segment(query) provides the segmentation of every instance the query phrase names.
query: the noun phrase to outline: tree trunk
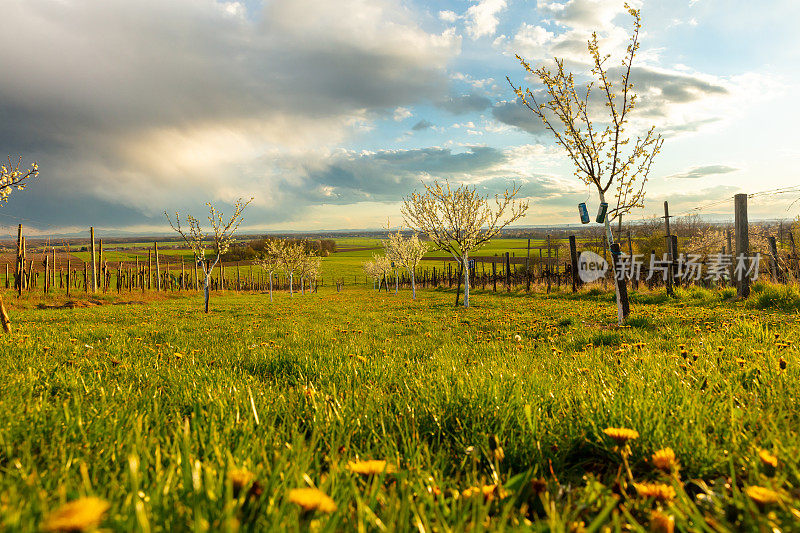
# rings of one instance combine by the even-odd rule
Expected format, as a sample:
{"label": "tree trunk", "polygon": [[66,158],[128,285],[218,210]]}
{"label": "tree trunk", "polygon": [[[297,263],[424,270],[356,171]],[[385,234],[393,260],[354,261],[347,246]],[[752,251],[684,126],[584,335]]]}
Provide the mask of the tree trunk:
{"label": "tree trunk", "polygon": [[209,289],[210,277],[210,272],[205,276],[204,283],[204,305],[205,313],[209,313],[209,305],[210,293]]}
{"label": "tree trunk", "polygon": [[415,276],[414,269],[412,269],[410,273],[411,273],[411,277],[412,295],[412,300],[415,300],[416,296],[415,289]]}
{"label": "tree trunk", "polygon": [[10,320],[3,303],[2,294],[0,294],[0,321],[2,324],[3,331],[6,333],[11,333]]}
{"label": "tree trunk", "polygon": [[469,266],[468,253],[465,253],[462,259],[463,264],[464,282],[464,307],[467,308],[469,307]]}
{"label": "tree trunk", "polygon": [[293,272],[290,272],[289,276],[290,286],[290,296],[293,296]]}
{"label": "tree trunk", "polygon": [[270,298],[271,304],[273,301],[273,293],[272,295],[273,287],[273,274],[274,273],[270,272],[269,283],[270,281]]}

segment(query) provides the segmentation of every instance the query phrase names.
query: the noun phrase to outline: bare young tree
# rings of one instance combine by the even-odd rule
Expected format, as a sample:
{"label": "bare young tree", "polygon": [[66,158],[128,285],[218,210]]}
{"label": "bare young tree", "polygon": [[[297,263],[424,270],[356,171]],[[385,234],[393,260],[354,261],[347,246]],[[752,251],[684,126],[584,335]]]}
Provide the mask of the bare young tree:
{"label": "bare young tree", "polygon": [[[0,166],[0,205],[7,203],[9,197],[14,189],[20,190],[24,189],[29,180],[38,177],[39,172],[38,163],[34,162],[29,169],[21,169],[22,165],[22,157],[14,164],[9,156],[7,165]],[[7,333],[11,333],[10,319],[4,305],[1,291],[0,294],[0,323],[3,329]]]}
{"label": "bare young tree", "polygon": [[[630,77],[634,59],[639,47],[640,11],[625,4],[627,10],[634,20],[633,29],[621,67],[621,76],[618,86],[610,80],[614,74],[606,64],[611,55],[601,55],[595,31],[587,44],[593,65],[591,72],[596,79],[589,82],[579,94],[573,73],[565,71],[563,59],[554,58],[555,72],[546,66],[534,68],[522,56],[516,56],[527,74],[541,82],[545,95],[538,98],[531,89],[516,85],[506,78],[523,105],[536,115],[554,136],[557,144],[565,149],[576,168],[575,175],[588,186],[596,188],[601,204],[607,203],[606,193],[614,196],[604,220],[607,240],[610,247],[614,242],[610,224],[612,220],[619,219],[621,229],[621,217],[635,208],[643,207],[645,188],[653,161],[662,148],[663,140],[653,126],[632,143],[625,131],[637,100]],[[604,110],[596,114],[590,107],[590,96],[597,82]],[[620,297],[620,284],[625,289],[624,281],[615,284],[617,295],[620,323],[623,319],[623,303]],[[594,121],[597,117],[602,122],[600,127],[595,126]]]}
{"label": "bare young tree", "polygon": [[[209,313],[210,285],[211,275],[221,256],[227,252],[234,240],[233,235],[243,220],[243,211],[251,203],[252,197],[245,203],[240,197],[234,205],[234,212],[225,223],[223,213],[219,211],[210,203],[206,204],[209,209],[209,219],[213,233],[206,234],[201,228],[199,221],[191,215],[187,215],[189,226],[188,230],[182,228],[177,211],[174,224],[167,212],[164,213],[173,230],[180,234],[192,251],[196,263],[200,263],[203,269],[204,277],[204,312]],[[206,242],[209,242],[214,259],[213,263],[206,261]]]}
{"label": "bare young tree", "polygon": [[503,228],[524,216],[528,208],[528,202],[515,200],[519,187],[505,190],[502,196],[497,195],[493,205],[487,197],[481,196],[475,188],[462,185],[453,190],[447,182],[443,185],[436,181],[431,185],[424,184],[425,192],[415,192],[404,200],[402,211],[407,225],[416,231],[426,235],[437,249],[451,254],[455,260],[462,264],[465,284],[464,307],[469,307],[469,254],[477,250],[500,233]]}
{"label": "bare young tree", "polygon": [[421,241],[417,233],[415,233],[408,237],[403,236],[400,229],[395,233],[390,233],[387,239],[383,242],[386,255],[390,260],[406,269],[410,276],[412,291],[412,299],[416,299],[415,284],[415,272],[420,262],[428,249],[427,243]]}

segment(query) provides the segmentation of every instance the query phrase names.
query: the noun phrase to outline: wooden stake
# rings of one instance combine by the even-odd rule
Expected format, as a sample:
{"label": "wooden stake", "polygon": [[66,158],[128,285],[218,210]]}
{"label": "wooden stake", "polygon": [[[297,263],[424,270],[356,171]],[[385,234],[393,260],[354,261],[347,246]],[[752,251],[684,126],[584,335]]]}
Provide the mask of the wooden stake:
{"label": "wooden stake", "polygon": [[[735,195],[735,231],[736,251],[734,259],[734,263],[738,263],[739,256],[743,258],[744,267],[749,267],[749,229],[747,213],[747,194],[740,193]],[[749,278],[746,272],[740,272],[737,281],[737,295],[742,298],[748,298],[750,291],[750,287]]]}

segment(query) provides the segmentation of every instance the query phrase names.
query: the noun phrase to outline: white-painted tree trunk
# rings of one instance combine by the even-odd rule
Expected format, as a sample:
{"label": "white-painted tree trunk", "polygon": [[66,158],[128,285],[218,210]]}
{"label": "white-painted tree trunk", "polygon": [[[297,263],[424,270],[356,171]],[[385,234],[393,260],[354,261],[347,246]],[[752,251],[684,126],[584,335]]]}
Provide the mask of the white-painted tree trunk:
{"label": "white-painted tree trunk", "polygon": [[412,296],[412,300],[415,300],[416,296],[415,289],[415,274],[413,269],[411,270],[410,271],[411,276]]}
{"label": "white-painted tree trunk", "polygon": [[273,274],[274,273],[270,272],[270,279],[269,277],[270,285],[270,298],[271,304],[273,301]]}
{"label": "white-painted tree trunk", "polygon": [[290,272],[290,277],[289,275],[290,283],[290,296],[293,296],[293,272]]}
{"label": "white-painted tree trunk", "polygon": [[[611,251],[611,247],[614,242],[609,220],[608,213],[606,213],[604,222],[606,233],[607,244],[610,254],[611,262],[610,269],[612,273],[612,280],[614,284],[617,304],[618,316],[618,325],[622,325],[624,321],[623,314],[623,308],[617,276],[613,254]],[[600,191],[600,202],[604,204],[605,200],[604,194]]]}

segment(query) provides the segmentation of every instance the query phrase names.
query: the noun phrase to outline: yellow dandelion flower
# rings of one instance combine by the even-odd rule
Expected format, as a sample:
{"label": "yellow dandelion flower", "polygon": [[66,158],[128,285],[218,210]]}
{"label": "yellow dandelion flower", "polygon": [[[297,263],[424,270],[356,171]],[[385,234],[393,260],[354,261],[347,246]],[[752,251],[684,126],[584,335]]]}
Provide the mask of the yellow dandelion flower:
{"label": "yellow dandelion flower", "polygon": [[674,522],[674,517],[665,514],[659,511],[653,511],[650,515],[650,531],[653,533],[673,533],[675,525]]}
{"label": "yellow dandelion flower", "polygon": [[652,456],[652,464],[658,469],[668,473],[676,471],[680,468],[673,449],[668,447],[657,451]]}
{"label": "yellow dandelion flower", "polygon": [[234,469],[229,472],[229,476],[231,480],[234,493],[238,493],[249,485],[255,480],[255,476],[252,472],[242,469]]}
{"label": "yellow dandelion flower", "polygon": [[321,491],[315,488],[298,488],[289,491],[288,496],[289,501],[298,505],[305,511],[318,511],[326,513],[331,513],[336,511],[337,507],[333,499]]}
{"label": "yellow dandelion flower", "polygon": [[677,494],[673,486],[657,483],[635,483],[634,485],[637,492],[641,497],[654,499],[661,502],[667,502],[673,500]]}
{"label": "yellow dandelion flower", "polygon": [[626,444],[629,440],[633,440],[639,438],[639,433],[635,430],[630,429],[626,428],[607,428],[603,430],[606,435],[613,439],[617,444],[622,445]]}
{"label": "yellow dandelion flower", "polygon": [[495,484],[485,485],[479,487],[472,487],[465,489],[462,493],[462,497],[469,498],[478,494],[482,495],[485,501],[491,501],[495,499],[504,499],[508,494],[508,492],[500,486]]}
{"label": "yellow dandelion flower", "polygon": [[347,469],[355,473],[366,475],[372,475],[379,474],[384,472],[389,473],[394,469],[383,460],[366,460],[364,461],[349,461],[347,465]]}
{"label": "yellow dandelion flower", "polygon": [[777,468],[778,462],[778,458],[774,455],[768,451],[761,448],[758,453],[759,457],[761,461],[764,465],[774,467],[772,468]]}
{"label": "yellow dandelion flower", "polygon": [[43,531],[66,532],[79,532],[91,530],[97,527],[111,504],[97,497],[84,497],[68,503],[64,505],[49,515],[42,526]]}
{"label": "yellow dandelion flower", "polygon": [[757,486],[750,486],[745,489],[745,494],[753,500],[758,503],[763,505],[780,502],[782,498],[779,493],[768,488]]}

